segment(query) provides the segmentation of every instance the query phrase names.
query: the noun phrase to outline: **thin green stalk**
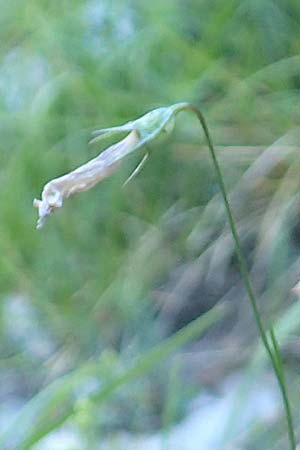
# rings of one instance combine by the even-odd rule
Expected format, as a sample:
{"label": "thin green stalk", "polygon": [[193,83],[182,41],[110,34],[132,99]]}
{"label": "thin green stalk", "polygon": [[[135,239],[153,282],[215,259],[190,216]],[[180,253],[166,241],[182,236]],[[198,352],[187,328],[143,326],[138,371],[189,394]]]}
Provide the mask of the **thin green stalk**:
{"label": "thin green stalk", "polygon": [[[218,182],[224,202],[226,212],[234,242],[242,276],[243,278],[246,291],[253,310],[254,315],[260,335],[262,341],[268,355],[276,377],[281,393],[283,400],[287,422],[290,445],[291,450],[296,450],[296,443],[290,405],[285,384],[285,380],[283,375],[283,369],[282,365],[278,363],[278,360],[276,348],[273,343],[275,354],[273,352],[268,340],[259,311],[257,301],[251,285],[250,279],[246,262],[242,252],[240,242],[228,197],[221,170],[205,119],[200,110],[193,106],[189,105],[184,109],[193,111],[197,116],[204,131],[216,173]],[[273,340],[271,332],[271,339]]]}
{"label": "thin green stalk", "polygon": [[293,423],[292,415],[289,400],[287,390],[283,364],[278,344],[272,324],[270,324],[269,327],[270,331],[270,335],[273,347],[273,354],[276,361],[277,367],[277,372],[280,377],[281,383],[280,382],[281,391],[286,412],[286,416],[288,424],[288,430],[289,434],[290,442],[295,444],[294,430]]}

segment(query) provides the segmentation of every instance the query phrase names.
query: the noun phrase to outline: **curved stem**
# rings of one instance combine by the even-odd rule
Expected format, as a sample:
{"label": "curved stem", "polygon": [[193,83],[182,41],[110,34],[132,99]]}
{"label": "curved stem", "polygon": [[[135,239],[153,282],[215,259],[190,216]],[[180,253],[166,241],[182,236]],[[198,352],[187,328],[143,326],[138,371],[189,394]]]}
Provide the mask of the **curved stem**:
{"label": "curved stem", "polygon": [[[275,355],[273,352],[267,337],[259,311],[257,301],[251,285],[249,274],[246,262],[242,252],[240,242],[228,197],[221,170],[205,119],[200,110],[192,105],[189,105],[183,109],[189,110],[195,113],[203,129],[208,145],[216,173],[218,182],[223,199],[228,220],[233,238],[240,269],[248,297],[252,307],[255,319],[263,344],[268,355],[278,383],[283,400],[288,427],[288,431],[291,450],[296,450],[296,445],[292,415],[282,370],[278,362],[278,358],[277,354],[278,350],[277,345],[274,349]],[[274,346],[274,339],[272,339],[273,344]]]}

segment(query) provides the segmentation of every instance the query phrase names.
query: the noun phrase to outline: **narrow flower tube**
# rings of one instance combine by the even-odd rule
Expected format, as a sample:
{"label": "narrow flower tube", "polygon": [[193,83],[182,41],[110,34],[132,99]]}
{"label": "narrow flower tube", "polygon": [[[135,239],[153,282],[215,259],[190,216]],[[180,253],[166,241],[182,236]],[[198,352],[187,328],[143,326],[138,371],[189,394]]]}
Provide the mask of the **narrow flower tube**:
{"label": "narrow flower tube", "polygon": [[105,178],[110,176],[119,166],[122,159],[134,150],[138,149],[151,141],[155,138],[163,131],[170,131],[174,124],[174,118],[176,113],[184,109],[188,106],[186,103],[179,103],[168,107],[163,107],[152,110],[136,120],[128,122],[120,126],[98,130],[93,133],[94,137],[90,143],[94,143],[109,137],[125,132],[129,133],[124,139],[113,145],[108,148],[97,157],[69,173],[58,178],[53,179],[44,186],[41,200],[34,199],[33,204],[38,209],[39,215],[37,226],[38,229],[44,225],[46,217],[50,215],[55,209],[62,207],[64,199],[65,199],[76,193],[88,190],[94,186]]}
{"label": "narrow flower tube", "polygon": [[120,161],[139,141],[139,135],[134,129],[129,135],[119,142],[113,145],[100,154],[100,155],[69,173],[52,180],[44,186],[42,193],[42,200],[34,199],[33,205],[39,209],[39,217],[37,227],[39,230],[44,225],[46,217],[50,215],[55,209],[62,207],[64,199],[65,199],[76,193],[89,190],[104,179],[110,176],[120,165]]}

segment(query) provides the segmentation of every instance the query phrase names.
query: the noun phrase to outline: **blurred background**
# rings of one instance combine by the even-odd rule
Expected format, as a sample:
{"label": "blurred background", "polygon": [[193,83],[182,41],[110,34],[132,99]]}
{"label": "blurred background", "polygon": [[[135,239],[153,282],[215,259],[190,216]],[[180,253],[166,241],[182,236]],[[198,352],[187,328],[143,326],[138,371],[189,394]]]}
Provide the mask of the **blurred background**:
{"label": "blurred background", "polygon": [[[274,377],[259,342],[257,329],[245,293],[215,176],[200,126],[191,114],[179,114],[174,132],[151,143],[146,167],[124,188],[120,187],[143,156],[143,150],[129,156],[116,174],[90,191],[69,199],[39,232],[35,228],[38,213],[31,205],[47,181],[71,170],[99,153],[106,145],[87,146],[92,129],[118,125],[138,117],[153,108],[187,100],[201,108],[208,122],[228,189],[244,251],[264,320],[273,322],[282,352],[295,422],[299,426],[300,310],[296,285],[300,278],[299,186],[300,12],[298,0],[160,0],[144,1],[72,0],[0,0],[0,127],[1,133],[0,150],[0,448],[6,450],[251,450],[288,448],[286,421]],[[206,333],[194,333],[182,346],[176,339],[197,318],[219,303],[225,303],[225,314],[206,324]],[[166,338],[175,344],[171,354],[163,351]],[[156,357],[148,353],[157,348]]]}

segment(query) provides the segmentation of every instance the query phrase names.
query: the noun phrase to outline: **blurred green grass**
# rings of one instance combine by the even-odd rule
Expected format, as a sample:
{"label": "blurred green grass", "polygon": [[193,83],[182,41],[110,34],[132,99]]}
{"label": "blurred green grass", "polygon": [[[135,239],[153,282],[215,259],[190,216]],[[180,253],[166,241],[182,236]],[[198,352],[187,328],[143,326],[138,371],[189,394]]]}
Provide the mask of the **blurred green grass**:
{"label": "blurred green grass", "polygon": [[[240,282],[213,171],[194,119],[181,117],[173,136],[161,139],[151,146],[149,159],[142,173],[125,188],[120,187],[141,155],[130,156],[119,172],[91,191],[69,200],[61,211],[52,217],[41,233],[35,230],[36,212],[32,207],[32,199],[38,196],[45,182],[75,167],[96,154],[102,147],[88,148],[91,129],[116,125],[135,118],[154,107],[179,101],[191,101],[200,107],[207,117],[215,142],[220,148],[221,163],[232,195],[240,232],[259,294],[273,292],[262,305],[263,312],[275,319],[293,304],[289,291],[298,276],[299,237],[297,215],[299,209],[298,152],[300,43],[299,39],[300,13],[297,0],[163,1],[154,0],[150,3],[134,1],[2,1],[0,21],[0,168],[0,291],[1,297],[0,322],[2,377],[9,370],[23,386],[18,394],[27,402],[52,380],[79,367],[109,348],[116,352],[121,362],[130,355],[142,354],[164,337],[202,313]],[[233,293],[228,297],[238,303],[238,314],[226,327],[236,330],[235,337],[241,336],[246,323],[250,327],[244,345],[249,345],[254,334],[248,310],[242,297]],[[279,161],[273,169],[269,147],[278,140]],[[244,173],[253,166],[255,182],[243,185]],[[149,399],[142,399],[139,408],[144,411],[155,407]],[[271,169],[260,175],[260,162],[264,156]],[[153,418],[137,425],[137,429],[153,427]],[[45,342],[43,351],[33,346],[34,339]],[[289,156],[281,148],[293,145]],[[163,407],[158,407],[153,416],[160,417]],[[135,429],[134,420],[126,426]],[[29,326],[24,327],[26,313]]]}

